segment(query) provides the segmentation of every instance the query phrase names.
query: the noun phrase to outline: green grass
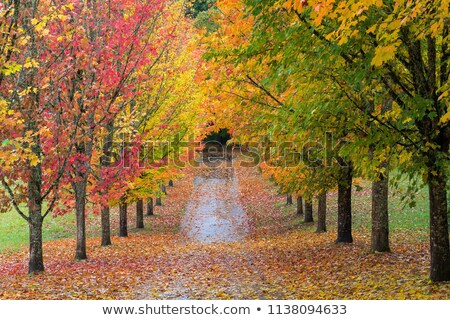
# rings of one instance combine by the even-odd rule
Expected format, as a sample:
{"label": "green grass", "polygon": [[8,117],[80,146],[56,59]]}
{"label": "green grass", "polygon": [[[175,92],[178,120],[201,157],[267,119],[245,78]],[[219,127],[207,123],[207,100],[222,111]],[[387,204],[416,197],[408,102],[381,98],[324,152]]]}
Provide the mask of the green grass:
{"label": "green grass", "polygon": [[389,204],[390,224],[392,229],[407,229],[411,230],[428,229],[429,223],[429,206],[427,190],[425,189],[420,190],[416,196],[416,206],[411,208],[406,204],[402,204],[398,196],[391,196]]}
{"label": "green grass", "polygon": [[[405,230],[417,232],[417,240],[428,240],[429,220],[429,214],[428,191],[426,187],[420,189],[416,192],[414,200],[416,204],[413,208],[409,207],[408,203],[401,200],[402,194],[402,190],[406,189],[408,182],[404,180],[399,187],[399,191],[391,188],[389,196],[389,218],[390,230],[393,234],[400,233]],[[352,196],[352,225],[354,230],[358,230],[369,235],[371,226],[371,196],[370,192],[371,184],[369,181],[364,181],[359,184],[363,188],[362,192],[354,192]],[[337,225],[337,191],[329,194],[327,201],[327,228],[334,233]],[[303,228],[309,228],[315,231],[315,224],[312,226],[302,226],[303,217],[296,217],[289,222],[291,227],[299,225]],[[296,205],[286,206],[284,202],[280,202],[275,205],[284,211],[288,211],[292,215],[296,209]],[[314,219],[317,220],[317,202],[314,198],[313,205]]]}
{"label": "green grass", "polygon": [[[27,247],[29,240],[29,234],[28,223],[14,210],[4,213],[0,213],[0,252],[11,251],[15,251]],[[75,238],[76,232],[76,221],[74,212],[63,216],[58,216],[54,217],[50,215],[45,218],[43,224],[43,241],[46,241],[65,238]],[[100,218],[94,215],[88,215],[86,221],[86,232],[88,237],[99,236],[100,232],[99,222]]]}
{"label": "green grass", "polygon": [[[29,234],[28,227],[28,223],[13,210],[5,213],[0,213],[0,252],[5,251],[14,251],[19,249],[28,244]],[[73,213],[72,215],[68,215],[54,218],[51,215],[44,220],[43,229],[43,239],[44,241],[62,238],[65,238],[73,236],[75,228],[75,221]]]}
{"label": "green grass", "polygon": [[[407,201],[402,201],[403,190],[406,189],[408,182],[404,180],[397,191],[390,187],[388,210],[389,210],[389,226],[391,235],[401,234],[405,231],[409,230],[415,232],[417,241],[427,241],[429,232],[429,214],[428,191],[427,187],[420,188],[415,194],[415,207],[410,207]],[[360,230],[369,236],[371,225],[371,197],[370,193],[365,193],[361,195],[353,194],[352,201],[352,221],[354,230]],[[337,211],[337,194],[327,201],[330,207],[328,211],[328,224],[333,230],[337,223],[337,215],[333,213]],[[370,182],[364,183],[364,190],[370,188]]]}
{"label": "green grass", "polygon": [[[389,218],[390,228],[393,230],[397,229],[420,230],[428,228],[429,218],[428,199],[421,193],[417,195],[416,206],[411,208],[406,204],[402,203],[399,197],[395,195],[390,195],[389,202]],[[352,202],[353,208],[353,223],[355,228],[367,228],[370,226],[371,212],[371,196],[354,196]]]}

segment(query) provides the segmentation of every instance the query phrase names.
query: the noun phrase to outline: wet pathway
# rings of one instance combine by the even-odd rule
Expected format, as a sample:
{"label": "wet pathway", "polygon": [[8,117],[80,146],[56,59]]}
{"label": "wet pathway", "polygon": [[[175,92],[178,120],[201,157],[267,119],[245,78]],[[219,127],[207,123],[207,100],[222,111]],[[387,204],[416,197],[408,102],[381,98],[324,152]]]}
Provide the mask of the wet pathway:
{"label": "wet pathway", "polygon": [[238,181],[234,174],[234,170],[229,162],[224,162],[222,165],[215,168],[209,167],[199,168],[194,181],[194,189],[184,215],[180,228],[180,232],[192,241],[204,243],[240,241],[247,233],[247,220],[243,209],[238,200]]}

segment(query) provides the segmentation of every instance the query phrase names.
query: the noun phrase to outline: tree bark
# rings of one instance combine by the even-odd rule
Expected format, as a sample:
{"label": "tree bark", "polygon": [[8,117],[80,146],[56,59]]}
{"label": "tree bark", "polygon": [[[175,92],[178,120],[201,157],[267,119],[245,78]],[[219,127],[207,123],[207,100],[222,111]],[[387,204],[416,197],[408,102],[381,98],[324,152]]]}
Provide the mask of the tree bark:
{"label": "tree bark", "polygon": [[450,281],[450,257],[449,236],[448,215],[446,182],[446,177],[444,172],[437,172],[437,174],[433,174],[430,169],[428,182],[429,188],[430,220],[430,244],[431,262],[430,279],[435,282],[442,281]]}
{"label": "tree bark", "polygon": [[108,206],[103,206],[101,210],[101,231],[102,235],[101,246],[107,246],[112,244],[111,240],[110,223],[110,207]]}
{"label": "tree bark", "polygon": [[288,194],[287,193],[286,200],[286,204],[289,205],[293,204],[292,195]]}
{"label": "tree bark", "polygon": [[153,207],[153,198],[148,198],[147,201],[147,216],[150,216],[154,214]]}
{"label": "tree bark", "polygon": [[304,211],[303,210],[303,200],[301,196],[298,196],[297,199],[297,215],[303,215]]}
{"label": "tree bark", "polygon": [[314,222],[313,215],[313,207],[312,200],[305,200],[305,210],[304,221],[302,222],[307,223]]}
{"label": "tree bark", "polygon": [[350,164],[348,167],[341,167],[341,176],[338,182],[338,225],[337,238],[336,243],[353,243],[352,230],[352,208],[351,204],[352,194],[352,168]]}
{"label": "tree bark", "polygon": [[76,234],[77,236],[76,243],[75,260],[83,260],[87,259],[86,246],[86,233],[85,214],[86,194],[87,180],[87,176],[85,172],[80,172],[80,181],[76,181],[72,183],[75,194],[76,214],[76,223],[77,229]]}
{"label": "tree bark", "polygon": [[371,250],[374,252],[390,252],[389,239],[389,226],[388,203],[388,178],[387,174],[379,174],[377,180],[372,182],[372,223],[371,246]]}
{"label": "tree bark", "polygon": [[136,204],[136,228],[144,228],[144,209],[143,200],[141,199],[139,199]]}
{"label": "tree bark", "polygon": [[83,141],[75,143],[76,152],[86,157],[86,159],[80,160],[73,168],[74,179],[71,183],[75,194],[76,213],[77,235],[76,249],[75,256],[75,260],[83,260],[87,259],[86,248],[86,226],[85,222],[87,185],[88,181],[90,166],[90,159],[92,158],[94,126],[94,114],[90,113],[86,124],[89,125],[88,136],[89,140],[86,142]]}
{"label": "tree bark", "polygon": [[318,222],[316,231],[317,233],[326,232],[326,213],[327,207],[326,203],[327,195],[326,191],[321,193],[320,193],[318,197]]}
{"label": "tree bark", "polygon": [[42,243],[42,221],[41,212],[36,210],[36,212],[29,212],[30,218],[29,225],[30,241],[29,254],[30,252],[28,268],[28,273],[40,272],[44,271],[43,252]]}
{"label": "tree bark", "polygon": [[[103,153],[100,160],[100,164],[101,168],[108,168],[111,164],[112,145],[113,141],[114,127],[114,121],[112,120],[106,124],[107,133],[104,139],[104,142],[102,148]],[[106,206],[102,206],[101,213],[101,223],[102,235],[101,246],[107,246],[112,244],[111,239],[110,214],[110,209],[108,205]],[[104,188],[107,190],[102,190],[100,195],[105,196],[108,192],[108,188]]]}
{"label": "tree bark", "polygon": [[43,219],[41,210],[42,210],[41,196],[42,186],[42,168],[40,163],[31,168],[30,177],[28,183],[28,203],[29,217],[28,221],[29,227],[29,236],[30,240],[28,273],[40,272],[44,271],[42,240],[42,227]]}
{"label": "tree bark", "polygon": [[128,236],[127,223],[127,204],[125,201],[125,199],[121,199],[121,201],[119,205],[119,218],[120,222],[119,231],[119,237],[126,237]]}

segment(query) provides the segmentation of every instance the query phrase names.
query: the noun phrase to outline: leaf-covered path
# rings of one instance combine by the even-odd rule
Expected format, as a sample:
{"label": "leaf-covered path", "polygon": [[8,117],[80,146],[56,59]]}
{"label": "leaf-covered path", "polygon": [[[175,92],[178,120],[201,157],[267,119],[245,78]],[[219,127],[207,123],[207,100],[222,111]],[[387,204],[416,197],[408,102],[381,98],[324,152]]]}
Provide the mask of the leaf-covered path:
{"label": "leaf-covered path", "polygon": [[[175,272],[171,269],[169,279],[163,271],[159,276],[166,279],[166,286],[164,292],[153,292],[151,284],[140,286],[137,291],[137,298],[147,298],[151,296],[167,299],[188,299],[199,292],[211,290],[211,284],[200,275],[195,273],[203,267],[216,271],[229,269],[233,263],[250,267],[253,263],[252,255],[240,256],[225,256],[210,252],[213,247],[206,244],[224,244],[244,240],[248,232],[248,220],[239,199],[239,184],[232,162],[226,161],[222,161],[207,165],[203,164],[194,170],[193,189],[186,205],[185,212],[181,221],[179,234],[183,240],[181,246],[193,248],[184,254],[177,256],[176,260],[168,264],[183,267]],[[216,297],[227,297],[231,291],[235,292],[241,289],[239,283],[242,279],[232,277],[226,281],[226,287],[216,290]],[[260,277],[255,277],[255,287],[261,281]],[[166,261],[161,264],[165,265]]]}

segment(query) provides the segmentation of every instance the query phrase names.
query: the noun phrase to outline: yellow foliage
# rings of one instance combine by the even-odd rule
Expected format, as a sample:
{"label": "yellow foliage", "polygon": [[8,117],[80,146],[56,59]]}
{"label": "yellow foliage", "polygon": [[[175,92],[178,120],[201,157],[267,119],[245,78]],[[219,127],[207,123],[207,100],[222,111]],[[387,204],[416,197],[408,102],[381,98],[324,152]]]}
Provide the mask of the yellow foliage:
{"label": "yellow foliage", "polygon": [[394,58],[395,56],[398,45],[398,42],[397,44],[393,44],[386,46],[380,46],[375,49],[375,55],[372,60],[372,64],[377,67],[381,66],[384,63]]}

